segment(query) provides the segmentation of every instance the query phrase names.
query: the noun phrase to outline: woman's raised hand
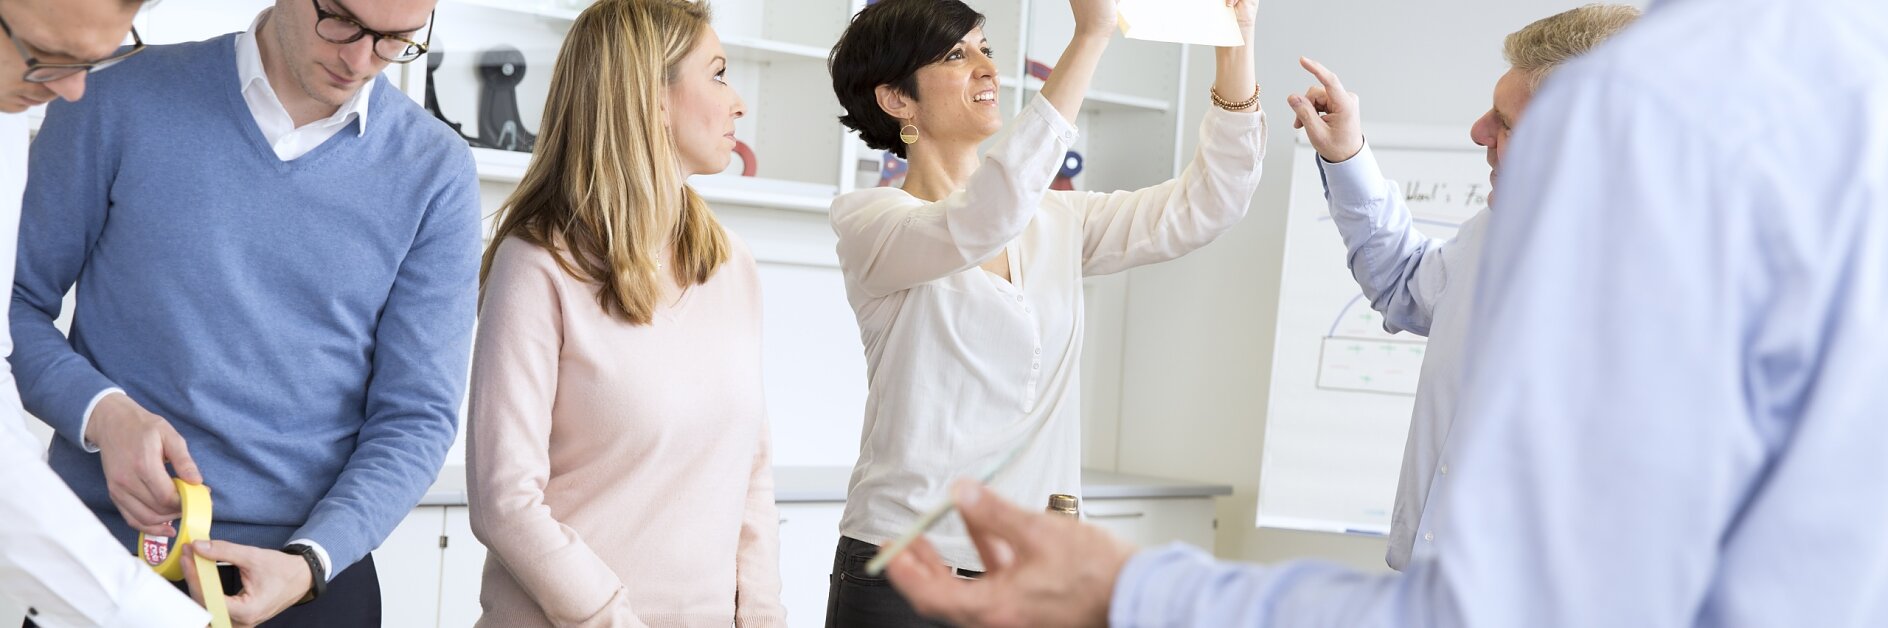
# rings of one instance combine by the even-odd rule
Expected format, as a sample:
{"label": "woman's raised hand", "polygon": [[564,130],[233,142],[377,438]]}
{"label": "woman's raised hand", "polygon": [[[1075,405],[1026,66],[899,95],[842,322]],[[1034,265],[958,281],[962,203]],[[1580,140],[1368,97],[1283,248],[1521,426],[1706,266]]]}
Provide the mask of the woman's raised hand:
{"label": "woman's raised hand", "polygon": [[1110,37],[1117,24],[1117,0],[1069,0],[1075,21],[1075,34],[1079,37],[1085,36]]}

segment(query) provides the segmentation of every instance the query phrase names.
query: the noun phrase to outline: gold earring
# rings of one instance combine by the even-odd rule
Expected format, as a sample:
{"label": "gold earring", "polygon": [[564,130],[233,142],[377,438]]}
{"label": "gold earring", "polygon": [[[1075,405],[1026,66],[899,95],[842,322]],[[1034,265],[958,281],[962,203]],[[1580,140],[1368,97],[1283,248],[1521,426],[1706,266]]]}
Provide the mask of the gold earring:
{"label": "gold earring", "polygon": [[904,144],[910,145],[918,142],[920,137],[918,129],[915,125],[908,124],[900,128],[900,138]]}

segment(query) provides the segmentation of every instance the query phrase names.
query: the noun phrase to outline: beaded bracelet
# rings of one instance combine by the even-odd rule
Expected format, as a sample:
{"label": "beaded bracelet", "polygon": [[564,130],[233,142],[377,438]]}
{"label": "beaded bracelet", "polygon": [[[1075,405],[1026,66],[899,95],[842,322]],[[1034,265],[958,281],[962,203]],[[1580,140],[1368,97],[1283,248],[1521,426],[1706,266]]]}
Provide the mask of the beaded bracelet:
{"label": "beaded bracelet", "polygon": [[1243,111],[1251,108],[1259,102],[1262,91],[1260,87],[1255,84],[1253,96],[1244,101],[1235,103],[1224,99],[1217,91],[1216,87],[1209,88],[1209,93],[1213,104],[1223,109],[1231,111]]}

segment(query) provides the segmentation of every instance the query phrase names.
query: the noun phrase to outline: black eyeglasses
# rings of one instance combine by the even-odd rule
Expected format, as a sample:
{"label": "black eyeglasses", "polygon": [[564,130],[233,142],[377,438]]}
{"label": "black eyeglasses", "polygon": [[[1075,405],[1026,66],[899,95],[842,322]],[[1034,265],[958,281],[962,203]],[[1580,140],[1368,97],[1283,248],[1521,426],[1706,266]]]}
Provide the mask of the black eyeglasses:
{"label": "black eyeglasses", "polygon": [[32,57],[21,42],[17,39],[4,19],[0,17],[0,28],[15,47],[23,61],[26,69],[23,75],[23,80],[30,83],[49,83],[77,74],[99,71],[116,64],[142,51],[145,47],[134,26],[129,30],[133,42],[131,46],[107,58],[86,62],[62,63],[46,63]]}
{"label": "black eyeglasses", "polygon": [[405,37],[372,30],[350,17],[327,11],[321,7],[319,0],[312,0],[317,16],[316,29],[317,35],[326,41],[336,44],[350,44],[364,37],[372,36],[374,53],[378,57],[390,63],[407,64],[424,56],[429,47],[433,17],[429,15],[426,42],[415,42]]}

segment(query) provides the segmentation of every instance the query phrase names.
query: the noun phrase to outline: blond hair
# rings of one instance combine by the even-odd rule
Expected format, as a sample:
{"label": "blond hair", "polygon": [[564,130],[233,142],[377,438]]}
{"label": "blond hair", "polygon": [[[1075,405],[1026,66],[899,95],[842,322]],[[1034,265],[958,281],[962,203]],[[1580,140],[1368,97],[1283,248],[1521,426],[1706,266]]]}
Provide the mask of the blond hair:
{"label": "blond hair", "polygon": [[635,325],[649,325],[664,296],[656,257],[673,238],[674,281],[684,289],[707,281],[730,254],[729,238],[703,199],[686,185],[679,154],[661,114],[666,85],[675,77],[676,68],[711,24],[707,4],[678,0],[600,0],[586,9],[573,21],[554,67],[534,155],[519,184],[499,210],[499,224],[482,260],[481,286],[489,274],[500,243],[511,236],[550,250],[564,273],[599,286],[597,297],[601,307]]}
{"label": "blond hair", "polygon": [[1631,24],[1641,15],[1641,11],[1634,6],[1614,4],[1588,4],[1537,21],[1506,37],[1504,44],[1504,57],[1513,68],[1528,76],[1530,90],[1536,88],[1555,69],[1567,61],[1586,53]]}

